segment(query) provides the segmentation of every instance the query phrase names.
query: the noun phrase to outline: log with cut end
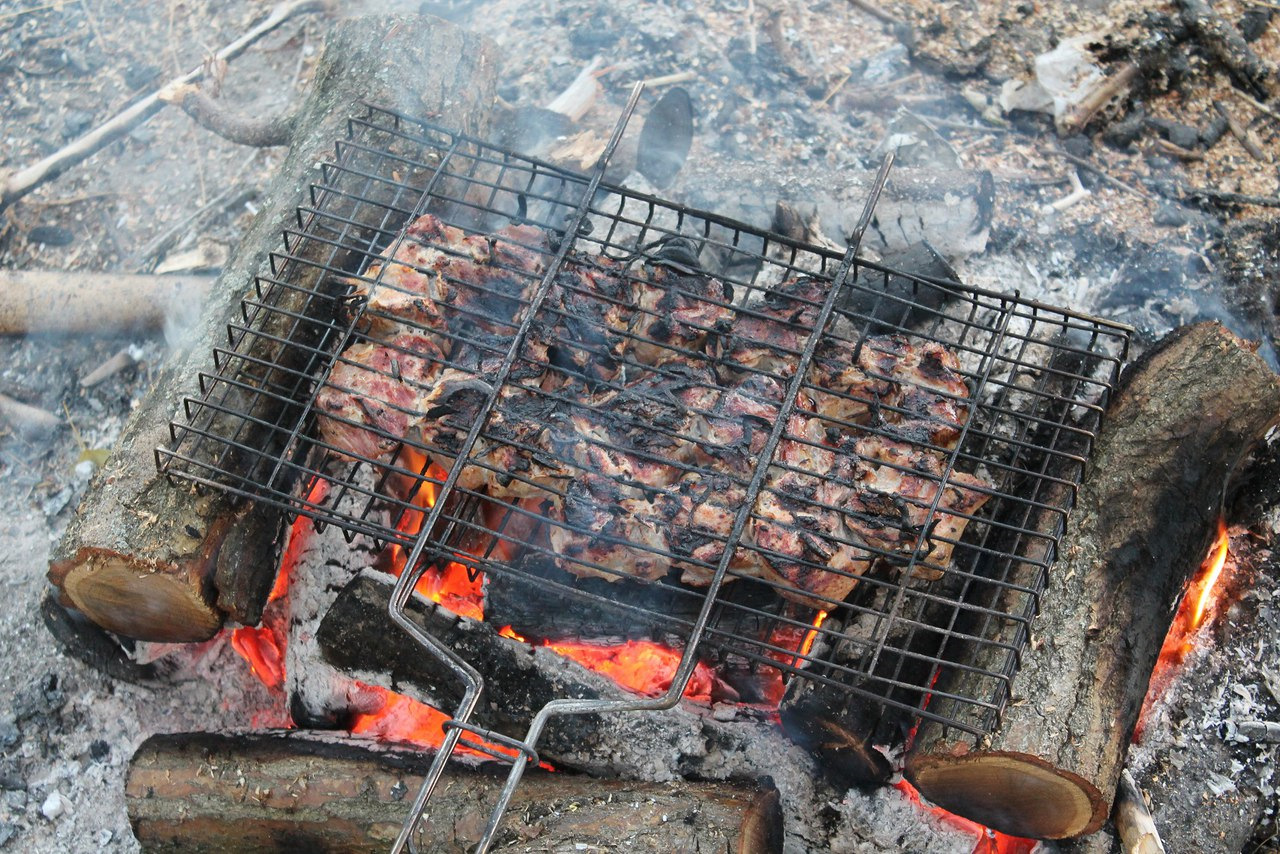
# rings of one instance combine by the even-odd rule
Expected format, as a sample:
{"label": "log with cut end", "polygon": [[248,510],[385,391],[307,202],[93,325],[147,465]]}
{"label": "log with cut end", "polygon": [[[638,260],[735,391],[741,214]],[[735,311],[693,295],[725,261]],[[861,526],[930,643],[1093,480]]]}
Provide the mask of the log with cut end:
{"label": "log with cut end", "polygon": [[[212,348],[225,341],[228,323],[239,321],[242,297],[252,293],[254,274],[263,269],[268,253],[279,246],[281,228],[293,220],[296,206],[309,202],[316,162],[332,155],[334,141],[346,133],[348,117],[367,99],[419,115],[432,115],[471,134],[483,131],[492,99],[495,66],[487,41],[427,16],[382,15],[341,21],[330,34],[312,88],[301,106],[288,156],[279,167],[258,216],[212,288],[189,342],[166,361],[150,394],[131,415],[109,459],[96,478],[54,554],[50,574],[66,605],[78,609],[107,630],[147,641],[198,641],[212,636],[227,618],[246,624],[257,623],[275,575],[281,518],[279,512],[219,494],[200,494],[188,484],[172,482],[156,474],[154,449],[170,442],[168,422],[181,410],[183,396],[196,394],[196,376],[215,373]],[[325,312],[324,300],[310,299],[308,288],[318,288],[316,267],[300,263],[297,288],[281,294],[279,308],[248,346],[251,358],[281,367],[258,381],[289,388],[290,357],[307,349],[280,343],[296,336],[320,336],[326,318],[295,322]],[[270,448],[276,434],[267,427],[237,435],[244,448]],[[246,399],[264,400],[250,390],[232,389],[225,403],[231,410],[248,410]],[[302,248],[300,254],[325,252],[325,263],[342,264],[327,246]],[[269,425],[280,414],[254,410],[259,423]]]}
{"label": "log with cut end", "polygon": [[0,334],[59,333],[116,334],[128,330],[161,328],[170,312],[201,303],[213,280],[212,276],[190,275],[150,275],[76,271],[28,270],[0,270]]}
{"label": "log with cut end", "polygon": [[[1178,601],[1213,539],[1228,478],[1239,460],[1280,418],[1280,381],[1246,344],[1216,324],[1200,324],[1173,332],[1128,371],[1109,407],[1056,564],[1050,568],[1049,581],[1001,722],[993,735],[981,739],[930,721],[923,722],[906,761],[906,775],[925,797],[946,809],[1007,833],[1032,838],[1067,838],[1095,832],[1107,817],[1148,682]],[[986,694],[980,671],[992,672],[1005,655],[993,646],[978,651],[975,670],[953,673],[941,686],[964,697]]]}
{"label": "log with cut end", "polygon": [[[372,744],[287,733],[240,735],[183,733],[154,735],[142,744],[130,762],[125,794],[130,823],[143,851],[195,852],[254,851],[387,851],[399,832],[431,756]],[[524,775],[491,851],[547,852],[585,850],[622,850],[638,852],[715,851],[727,854],[768,854],[781,851],[781,816],[777,791],[768,785],[681,782],[651,783],[599,779],[534,769]],[[453,766],[433,795],[415,840],[418,851],[438,853],[470,851],[478,839],[505,775],[505,768]]]}

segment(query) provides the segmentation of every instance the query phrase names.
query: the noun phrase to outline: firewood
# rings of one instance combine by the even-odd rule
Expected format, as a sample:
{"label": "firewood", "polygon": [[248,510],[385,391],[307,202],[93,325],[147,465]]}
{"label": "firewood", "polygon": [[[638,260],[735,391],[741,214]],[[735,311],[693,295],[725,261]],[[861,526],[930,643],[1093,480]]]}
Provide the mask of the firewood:
{"label": "firewood", "polygon": [[1121,776],[1113,812],[1113,820],[1123,845],[1123,854],[1165,854],[1165,849],[1145,798],[1128,771],[1124,770]]}
{"label": "firewood", "polygon": [[[169,734],[153,736],[143,743],[130,762],[125,795],[131,825],[143,851],[196,852],[305,850],[310,851],[386,851],[406,819],[411,793],[429,764],[430,755],[376,745],[304,736],[293,732],[249,735]],[[732,854],[767,854],[781,851],[781,817],[777,791],[768,785],[675,782],[644,783],[534,770],[524,775],[492,850],[530,852],[622,849],[636,852],[717,851]],[[470,851],[484,826],[506,770],[489,766],[451,769],[435,792],[415,839],[416,851],[441,853]]]}
{"label": "firewood", "polygon": [[[1218,324],[1200,324],[1172,333],[1129,370],[1110,405],[1046,590],[1001,723],[988,738],[978,738],[927,720],[922,723],[906,761],[906,775],[929,801],[1006,833],[1033,838],[1066,838],[1095,832],[1107,817],[1148,682],[1179,598],[1215,534],[1227,479],[1239,459],[1280,418],[1280,380],[1250,348]],[[963,696],[977,696],[976,671],[956,670],[941,686]],[[989,647],[977,652],[977,669],[992,671],[1004,654]],[[1013,625],[1003,642],[1015,643]]]}
{"label": "firewood", "polygon": [[214,277],[194,275],[168,275],[164,276],[83,271],[36,271],[0,270],[0,334],[67,333],[109,335],[131,330],[160,328],[169,312],[181,305],[198,305],[208,291]]}
{"label": "firewood", "polygon": [[[279,245],[281,229],[294,218],[295,207],[308,200],[316,162],[329,154],[362,100],[398,105],[417,114],[438,114],[443,121],[469,132],[483,131],[493,96],[495,61],[487,42],[431,17],[382,15],[341,21],[331,31],[311,89],[301,108],[291,147],[263,201],[262,209],[212,289],[188,344],[170,357],[157,376],[155,388],[132,413],[106,465],[96,477],[54,554],[49,576],[63,594],[63,601],[107,629],[137,639],[174,642],[203,640],[213,635],[228,617],[245,625],[258,622],[278,564],[277,542],[282,520],[279,512],[219,493],[201,495],[191,486],[156,474],[154,450],[170,441],[168,421],[180,410],[184,396],[195,394],[197,375],[214,372],[212,346],[225,340],[227,324],[239,317],[241,296],[252,292],[254,274],[265,268],[266,255]],[[282,364],[286,347],[274,341],[322,327],[319,320],[293,333],[291,315],[309,316],[319,310],[305,289],[315,284],[316,268],[304,264],[298,288],[283,295],[280,313],[251,344],[251,356],[267,364]],[[238,436],[249,447],[269,447],[267,431]],[[252,392],[234,392],[226,402],[231,407],[243,405]]]}
{"label": "firewood", "polygon": [[49,436],[61,426],[62,422],[58,417],[44,409],[21,402],[4,394],[0,394],[0,424],[6,425],[23,438],[29,441],[35,441]]}

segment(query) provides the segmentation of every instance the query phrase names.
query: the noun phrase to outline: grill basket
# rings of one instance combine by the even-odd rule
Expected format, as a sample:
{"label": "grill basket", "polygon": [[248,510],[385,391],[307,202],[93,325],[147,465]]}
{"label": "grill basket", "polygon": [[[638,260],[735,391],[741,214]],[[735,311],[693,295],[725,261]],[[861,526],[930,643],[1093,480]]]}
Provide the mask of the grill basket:
{"label": "grill basket", "polygon": [[[985,734],[998,724],[1102,412],[1129,349],[1128,327],[1004,294],[915,276],[855,257],[857,240],[842,254],[599,181],[626,117],[593,175],[578,174],[379,107],[368,105],[349,127],[247,298],[237,321],[156,457],[163,474],[257,500],[411,553],[392,607],[394,617],[421,576],[456,561],[472,576],[609,614],[614,622],[684,646],[687,654],[667,696],[624,706],[639,709],[673,705],[697,659],[731,670],[813,679],[859,701]],[[424,247],[446,260],[445,277],[471,263],[498,267],[500,283],[456,291],[488,300],[442,307],[448,324],[415,323],[381,310]],[[723,531],[700,529],[700,550],[684,546],[651,515],[677,498],[725,511],[733,520]],[[467,723],[480,675],[406,621],[399,620],[470,686],[439,765],[466,729],[505,742]],[[687,433],[694,420],[705,430],[744,429],[745,457],[726,463]],[[846,393],[819,380],[818,365],[834,351],[864,366],[864,385]],[[991,659],[995,647],[1004,666],[985,670],[982,696],[951,695],[941,674]],[[859,476],[874,484],[912,482],[898,491],[871,489],[877,504],[832,506],[821,496],[867,497]],[[473,237],[463,248],[453,239],[406,234],[411,223],[438,223]],[[673,295],[638,305],[589,284],[625,282],[626,294]],[[513,778],[535,754],[540,715],[519,751]],[[503,469],[512,452],[552,473],[538,476]],[[580,511],[583,502],[629,508],[602,521]],[[752,416],[721,412],[731,384]],[[938,358],[953,358],[958,385],[938,379]],[[906,364],[915,357],[918,370],[878,374],[875,365]],[[433,398],[447,369],[457,394]],[[365,446],[333,441],[354,431],[371,439]],[[743,330],[765,331],[764,357]],[[421,336],[438,344],[438,354],[414,349]],[[806,543],[790,551],[765,532]],[[542,413],[544,430],[529,430],[530,413]],[[414,818],[439,774],[433,769]],[[832,453],[842,436],[857,449]],[[835,584],[791,583],[818,575]],[[688,403],[701,388],[712,404]],[[550,713],[583,711],[568,702]]]}

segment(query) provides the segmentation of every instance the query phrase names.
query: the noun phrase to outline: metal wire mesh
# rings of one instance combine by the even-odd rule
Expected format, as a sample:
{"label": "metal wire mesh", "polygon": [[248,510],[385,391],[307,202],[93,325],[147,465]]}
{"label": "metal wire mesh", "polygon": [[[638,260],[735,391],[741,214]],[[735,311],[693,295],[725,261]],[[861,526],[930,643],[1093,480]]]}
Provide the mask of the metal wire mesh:
{"label": "metal wire mesh", "polygon": [[[156,460],[166,474],[263,501],[385,544],[412,548],[428,507],[443,501],[428,558],[484,578],[491,597],[596,614],[623,636],[687,640],[706,597],[706,578],[726,549],[734,554],[703,639],[704,656],[750,700],[768,674],[816,679],[858,697],[983,733],[995,726],[1095,431],[1129,343],[1126,327],[1002,294],[917,277],[858,259],[849,269],[826,325],[814,327],[842,260],[841,255],[630,190],[603,186],[591,199],[584,227],[566,235],[565,225],[588,184],[587,177],[371,106],[340,142],[235,325]],[[950,695],[937,677],[948,668],[980,669],[981,692]],[[754,512],[741,538],[730,538],[723,519],[749,498]],[[760,460],[761,439],[784,413],[786,426],[773,457]],[[785,394],[808,340],[816,342],[797,397]],[[477,416],[488,413],[468,459],[454,460]],[[550,269],[552,282],[534,316],[526,317],[536,288]],[[757,465],[768,466],[758,498],[744,489]],[[516,353],[505,383],[490,383],[508,352]],[[458,482],[445,496],[439,490],[455,465]]]}

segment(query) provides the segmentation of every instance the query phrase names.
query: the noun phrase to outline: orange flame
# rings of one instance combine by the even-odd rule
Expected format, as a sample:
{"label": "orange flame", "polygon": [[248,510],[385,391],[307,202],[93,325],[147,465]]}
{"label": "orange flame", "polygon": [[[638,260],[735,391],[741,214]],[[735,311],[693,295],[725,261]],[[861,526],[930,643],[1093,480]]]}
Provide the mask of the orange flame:
{"label": "orange flame", "polygon": [[[231,633],[231,646],[249,665],[252,673],[268,688],[275,689],[282,685],[285,677],[284,658],[287,616],[284,612],[283,601],[288,589],[290,574],[299,561],[301,552],[308,538],[310,519],[300,515],[292,525],[273,586],[264,609],[261,625],[234,629]],[[327,489],[327,482],[316,479],[306,497],[307,503],[314,505],[322,501]]]}
{"label": "orange flame", "polygon": [[1133,738],[1135,742],[1141,739],[1151,705],[1163,695],[1184,661],[1194,648],[1196,635],[1216,612],[1221,604],[1223,592],[1219,583],[1230,554],[1230,535],[1224,519],[1219,518],[1217,537],[1197,574],[1189,584],[1162,645],[1156,665],[1153,671]]}
{"label": "orange flame", "polygon": [[914,786],[904,779],[893,784],[906,798],[920,809],[932,815],[942,822],[974,837],[975,845],[972,854],[1029,854],[1039,844],[1038,840],[1015,837],[1004,834],[925,802]]}

